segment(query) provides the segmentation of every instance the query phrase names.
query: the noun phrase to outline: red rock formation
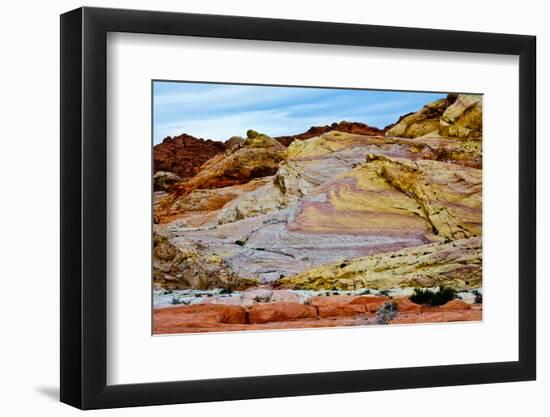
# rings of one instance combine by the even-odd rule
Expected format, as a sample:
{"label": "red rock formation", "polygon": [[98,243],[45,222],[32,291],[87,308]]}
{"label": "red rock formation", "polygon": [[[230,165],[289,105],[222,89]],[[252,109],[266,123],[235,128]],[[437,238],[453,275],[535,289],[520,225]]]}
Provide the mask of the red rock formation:
{"label": "red rock formation", "polygon": [[163,140],[163,142],[154,146],[154,173],[161,171],[165,171],[173,173],[182,178],[188,178],[193,176],[197,168],[213,157],[225,151],[226,147],[224,143],[210,140],[199,139],[187,134],[183,134],[173,138],[168,137]]}
{"label": "red rock formation", "polygon": [[[245,143],[240,137],[234,137],[224,142],[220,142],[207,139],[197,138],[184,133],[178,136],[165,138],[161,143],[154,146],[154,172],[163,171],[174,173],[183,179],[193,177],[204,163],[215,156],[228,150],[235,151]],[[325,126],[314,126],[305,132],[296,135],[275,137],[281,144],[287,146],[295,140],[304,140],[331,131],[338,131],[366,135],[383,135],[385,131],[362,123],[344,121]]]}
{"label": "red rock formation", "polygon": [[321,126],[314,126],[309,129],[306,132],[294,135],[276,137],[275,139],[286,146],[289,146],[294,140],[304,140],[321,135],[330,131],[336,131],[355,134],[365,135],[369,136],[384,135],[385,130],[381,130],[375,127],[372,127],[366,124],[358,122],[352,122],[342,121],[339,123],[332,123],[331,125]]}
{"label": "red rock formation", "polygon": [[210,159],[200,167],[200,171],[194,176],[175,185],[173,189],[176,196],[184,196],[197,189],[215,189],[247,183],[254,179],[275,174],[279,168],[279,164],[284,158],[285,148],[280,143],[265,135],[257,135],[252,138],[248,138],[245,144],[234,147],[223,154],[218,155]]}
{"label": "red rock formation", "polygon": [[248,313],[248,319],[250,324],[257,324],[278,321],[288,321],[300,319],[313,318],[317,317],[317,309],[313,306],[290,302],[277,302],[275,303],[255,304],[250,309]]}
{"label": "red rock formation", "polygon": [[191,327],[201,327],[202,325],[229,324],[246,324],[246,312],[242,307],[230,305],[202,304],[196,305],[180,306],[169,308],[156,309],[154,313],[154,332],[157,334],[166,333],[170,333],[170,329],[181,329],[177,331],[185,332],[183,329]]}
{"label": "red rock formation", "polygon": [[376,311],[386,302],[395,303],[398,315],[387,324],[407,324],[464,321],[478,321],[482,319],[482,304],[469,305],[460,300],[454,300],[440,307],[421,306],[412,302],[406,297],[392,298],[377,296],[359,296],[337,295],[338,296],[312,297],[309,304],[285,301],[269,302],[256,302],[250,306],[246,305],[246,301],[238,298],[220,298],[214,303],[205,302],[200,304],[160,308],[154,309],[154,334],[160,334],[223,331],[312,328],[379,324],[376,320]]}

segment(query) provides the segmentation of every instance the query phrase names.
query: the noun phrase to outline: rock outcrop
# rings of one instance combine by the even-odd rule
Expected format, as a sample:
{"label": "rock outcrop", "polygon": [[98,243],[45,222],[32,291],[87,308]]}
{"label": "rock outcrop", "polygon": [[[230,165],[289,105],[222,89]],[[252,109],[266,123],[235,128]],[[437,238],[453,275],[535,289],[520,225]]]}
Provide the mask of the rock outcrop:
{"label": "rock outcrop", "polygon": [[154,235],[153,264],[153,278],[155,283],[160,284],[167,288],[194,288],[198,289],[225,288],[244,289],[250,286],[257,285],[257,281],[250,279],[243,279],[235,275],[224,260],[214,254],[208,257],[200,256],[200,244],[176,245],[157,231]]}
{"label": "rock outcrop", "polygon": [[445,99],[441,99],[426,105],[419,111],[405,117],[385,132],[385,136],[392,136],[414,138],[429,135],[438,135],[463,139],[480,139],[482,135],[482,95],[449,94]]}
{"label": "rock outcrop", "polygon": [[[459,300],[454,300],[440,307],[421,306],[412,302],[407,298],[333,296],[329,297],[313,297],[310,304],[294,302],[259,302],[251,305],[206,303],[208,304],[180,305],[154,310],[154,334],[226,331],[267,330],[297,328],[333,327],[365,325],[396,324],[407,324],[462,321],[480,321],[482,317],[481,306],[465,304]],[[396,311],[388,322],[379,320],[380,309],[389,305]]]}
{"label": "rock outcrop", "polygon": [[181,178],[189,178],[195,175],[197,168],[213,157],[225,151],[226,147],[224,143],[211,140],[199,139],[187,134],[183,134],[174,138],[170,137],[165,138],[161,143],[154,146],[153,151],[153,165],[154,173],[161,171],[171,172]]}
{"label": "rock outcrop", "polygon": [[275,137],[276,140],[288,147],[292,142],[297,141],[304,140],[319,136],[332,131],[371,136],[383,135],[385,131],[368,125],[363,123],[342,121],[341,122],[323,126],[313,126],[305,132],[295,135]]}
{"label": "rock outcrop", "polygon": [[316,268],[312,268],[294,276],[283,278],[276,283],[281,287],[311,289],[332,288],[351,290],[365,288],[388,289],[402,287],[436,287],[441,285],[459,290],[465,290],[481,287],[482,271],[482,258],[481,241],[478,237],[444,243],[437,243],[406,248],[398,251],[388,252],[370,256],[347,259]]}
{"label": "rock outcrop", "polygon": [[170,191],[173,185],[183,180],[178,176],[170,172],[162,171],[157,171],[153,176],[154,191]]}
{"label": "rock outcrop", "polygon": [[196,190],[220,189],[237,185],[246,184],[256,179],[272,175],[278,170],[280,162],[284,159],[285,147],[270,137],[250,131],[250,137],[242,141],[236,140],[227,151],[212,158],[202,165],[194,177],[178,183],[172,187],[172,194],[160,203],[156,212],[156,217],[160,222],[164,218],[173,218],[177,213],[182,211],[179,207],[186,211],[186,197]]}

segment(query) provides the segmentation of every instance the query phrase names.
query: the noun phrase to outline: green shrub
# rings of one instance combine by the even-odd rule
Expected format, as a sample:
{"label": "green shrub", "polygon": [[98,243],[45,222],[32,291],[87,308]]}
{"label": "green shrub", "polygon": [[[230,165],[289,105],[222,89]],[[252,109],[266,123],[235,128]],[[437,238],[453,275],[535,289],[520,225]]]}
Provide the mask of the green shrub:
{"label": "green shrub", "polygon": [[390,291],[388,290],[381,290],[380,292],[379,290],[379,295],[385,296],[389,296],[390,295]]}
{"label": "green shrub", "polygon": [[429,305],[434,306],[439,306],[445,304],[450,301],[456,298],[456,292],[454,289],[442,286],[441,286],[436,290],[417,288],[414,289],[414,294],[409,297],[411,301],[417,304]]}
{"label": "green shrub", "polygon": [[222,294],[232,294],[233,290],[230,288],[222,288],[219,293]]}

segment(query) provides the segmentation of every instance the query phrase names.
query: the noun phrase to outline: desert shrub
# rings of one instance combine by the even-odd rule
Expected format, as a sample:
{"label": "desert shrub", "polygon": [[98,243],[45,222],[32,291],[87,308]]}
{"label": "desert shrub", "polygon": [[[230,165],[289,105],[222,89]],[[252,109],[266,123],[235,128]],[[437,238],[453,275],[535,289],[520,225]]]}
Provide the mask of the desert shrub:
{"label": "desert shrub", "polygon": [[441,286],[436,290],[417,288],[414,289],[414,294],[409,297],[411,301],[417,304],[429,305],[434,306],[439,306],[447,303],[452,300],[456,297],[456,292],[454,289],[442,286]]}
{"label": "desert shrub", "polygon": [[256,296],[252,299],[256,302],[259,303],[265,302],[269,302],[271,300],[270,297],[264,297]]}
{"label": "desert shrub", "polygon": [[233,290],[232,289],[227,287],[228,288],[223,288],[220,290],[220,294],[232,294]]}
{"label": "desert shrub", "polygon": [[389,296],[390,295],[390,291],[388,290],[381,290],[380,292],[379,290],[379,295],[385,296]]}
{"label": "desert shrub", "polygon": [[359,294],[360,295],[367,295],[371,294],[371,293],[370,289],[366,289],[362,290]]}
{"label": "desert shrub", "polygon": [[375,323],[385,325],[387,324],[397,316],[397,304],[393,302],[386,302],[383,306],[378,309],[376,315],[375,319]]}
{"label": "desert shrub", "polygon": [[173,296],[171,302],[172,305],[181,305],[179,304],[187,305],[191,302],[180,299],[175,296]]}
{"label": "desert shrub", "polygon": [[237,240],[234,242],[236,245],[243,246],[244,246],[246,242],[242,240]]}

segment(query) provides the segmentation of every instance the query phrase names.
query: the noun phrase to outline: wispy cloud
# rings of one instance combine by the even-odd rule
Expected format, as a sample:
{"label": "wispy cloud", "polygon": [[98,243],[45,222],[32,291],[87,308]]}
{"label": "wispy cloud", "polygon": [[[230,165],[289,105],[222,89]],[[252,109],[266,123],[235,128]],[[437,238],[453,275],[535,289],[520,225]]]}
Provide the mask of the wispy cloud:
{"label": "wispy cloud", "polygon": [[416,110],[426,103],[443,96],[442,94],[332,89],[230,85],[191,83],[155,82],[154,99],[154,140],[156,144],[165,137],[186,133],[199,137],[223,140],[235,135],[244,135],[247,129],[251,128],[275,136],[299,133],[314,125],[322,125],[343,120],[363,122],[372,125],[381,127],[393,122],[402,114]]}

